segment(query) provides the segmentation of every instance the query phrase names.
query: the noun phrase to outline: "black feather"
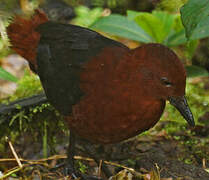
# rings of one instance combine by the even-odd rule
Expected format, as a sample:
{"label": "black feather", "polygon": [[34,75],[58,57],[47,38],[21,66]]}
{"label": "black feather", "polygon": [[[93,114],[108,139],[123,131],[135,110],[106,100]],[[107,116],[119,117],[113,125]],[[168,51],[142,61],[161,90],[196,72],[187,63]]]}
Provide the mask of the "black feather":
{"label": "black feather", "polygon": [[82,65],[90,60],[101,52],[103,48],[110,47],[118,47],[128,49],[126,46],[116,41],[107,38],[94,31],[88,29],[73,25],[67,24],[63,24],[52,22],[48,22],[41,25],[36,30],[41,34],[40,41],[38,46],[37,55],[38,73],[42,82],[42,84],[48,99],[55,108],[60,111],[64,115],[68,115],[72,110],[72,106],[78,102],[85,92],[82,92],[80,88],[80,73],[82,70]]}

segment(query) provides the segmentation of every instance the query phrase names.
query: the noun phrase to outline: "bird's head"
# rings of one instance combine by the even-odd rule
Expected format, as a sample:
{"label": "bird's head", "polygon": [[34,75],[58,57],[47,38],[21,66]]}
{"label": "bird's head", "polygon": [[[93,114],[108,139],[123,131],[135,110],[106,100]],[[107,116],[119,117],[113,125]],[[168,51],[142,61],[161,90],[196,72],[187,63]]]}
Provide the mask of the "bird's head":
{"label": "bird's head", "polygon": [[141,59],[139,64],[140,68],[139,69],[141,77],[140,79],[143,81],[144,87],[143,86],[144,92],[148,97],[151,97],[162,100],[168,100],[172,105],[176,107],[181,114],[187,121],[191,126],[195,125],[194,121],[193,116],[187,103],[185,96],[186,76],[186,72],[184,67],[182,63],[174,52],[168,48],[162,45],[158,44],[148,44],[134,50],[133,57],[135,59]]}

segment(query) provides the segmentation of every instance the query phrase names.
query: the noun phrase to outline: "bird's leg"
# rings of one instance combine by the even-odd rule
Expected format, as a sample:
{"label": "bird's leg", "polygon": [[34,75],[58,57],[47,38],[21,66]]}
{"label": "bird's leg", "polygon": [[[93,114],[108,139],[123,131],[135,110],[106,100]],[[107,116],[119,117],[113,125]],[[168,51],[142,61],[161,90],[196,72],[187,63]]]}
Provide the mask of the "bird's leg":
{"label": "bird's leg", "polygon": [[64,175],[67,176],[69,175],[73,177],[73,179],[78,179],[76,178],[81,176],[75,171],[74,165],[74,161],[75,149],[76,138],[75,134],[71,131],[70,130],[69,143],[67,150],[67,158],[65,162],[57,165],[51,169],[53,171],[58,169],[62,167],[64,167]]}
{"label": "bird's leg", "polygon": [[67,158],[66,162],[65,173],[67,175],[71,175],[75,180],[77,177],[76,172],[74,167],[74,163],[75,147],[76,139],[75,135],[71,130],[70,132],[69,145],[67,151]]}
{"label": "bird's leg", "polygon": [[[88,155],[92,158],[94,159],[98,166],[99,166],[100,162],[101,159],[100,159],[95,151],[95,149],[90,145],[89,144],[89,143],[84,142],[83,145],[83,147]],[[102,169],[102,170],[107,178],[110,178],[108,177],[112,176],[112,174],[108,168],[104,163],[101,167]]]}
{"label": "bird's leg", "polygon": [[65,170],[65,174],[68,175],[72,176],[73,179],[81,178],[83,180],[103,180],[100,178],[95,176],[91,176],[79,173],[76,172],[74,165],[74,158],[76,146],[75,147],[76,143],[76,136],[71,130],[70,134],[69,145],[67,152],[67,158]]}

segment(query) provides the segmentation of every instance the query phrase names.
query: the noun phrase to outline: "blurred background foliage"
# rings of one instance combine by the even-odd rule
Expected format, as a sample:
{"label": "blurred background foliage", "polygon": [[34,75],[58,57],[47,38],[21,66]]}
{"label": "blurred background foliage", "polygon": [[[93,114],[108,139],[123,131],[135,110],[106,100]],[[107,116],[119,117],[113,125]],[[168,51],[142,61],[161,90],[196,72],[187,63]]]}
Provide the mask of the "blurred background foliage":
{"label": "blurred background foliage", "polygon": [[[80,0],[76,1],[70,0],[61,1],[57,0],[10,0],[6,1],[2,0],[0,3],[0,30],[1,34],[0,47],[0,57],[4,57],[10,53],[9,44],[5,29],[12,17],[16,13],[31,14],[32,10],[40,6],[48,15],[51,20],[68,23],[70,22],[77,25],[88,27],[101,32],[107,33],[111,36],[117,36],[138,42],[138,44],[143,43],[161,43],[169,47],[176,47],[178,48],[183,46],[184,50],[182,52],[185,57],[181,57],[190,61],[191,61],[199,44],[200,39],[205,38],[209,35],[207,30],[208,26],[208,19],[204,20],[196,15],[200,11],[201,5],[198,9],[195,5],[197,13],[192,17],[198,17],[191,23],[191,18],[187,21],[187,16],[191,16],[191,12],[185,12],[182,7],[183,15],[187,13],[187,15],[183,16],[183,22],[189,22],[189,23],[185,24],[187,34],[191,32],[187,29],[191,29],[188,24],[193,24],[196,22],[204,25],[195,28],[193,35],[190,39],[190,41],[186,38],[185,29],[181,22],[180,8],[187,0],[170,1],[166,0],[133,1],[135,0],[124,1],[114,0]],[[195,67],[187,67],[189,77],[204,76],[208,76],[208,74],[203,68],[194,66]],[[15,77],[8,73],[2,68],[0,70],[0,78],[2,78],[10,81],[14,81]],[[205,69],[209,69],[207,60],[202,60],[202,58],[198,61],[196,57],[195,61],[197,65],[205,66]],[[192,0],[190,0],[190,4],[184,10],[194,12],[191,6]],[[207,16],[207,11],[204,15]],[[188,64],[191,66],[192,62]]]}
{"label": "blurred background foliage", "polygon": [[[42,90],[40,82],[38,77],[30,72],[27,66],[23,71],[22,76],[16,76],[15,73],[8,73],[7,68],[8,55],[14,54],[9,47],[9,42],[5,30],[15,13],[21,14],[30,15],[33,9],[39,7],[45,11],[50,19],[64,23],[71,23],[90,28],[99,32],[106,36],[119,41],[125,44],[130,48],[134,48],[144,43],[150,43],[152,42],[161,43],[171,48],[175,51],[186,66],[188,79],[187,84],[187,94],[189,103],[198,125],[202,126],[209,123],[207,115],[204,121],[205,114],[209,113],[209,45],[208,30],[208,26],[209,22],[208,15],[209,8],[206,8],[207,12],[203,13],[203,17],[197,15],[193,18],[196,23],[196,27],[190,27],[194,22],[187,21],[192,6],[193,0],[188,1],[189,5],[185,6],[181,10],[182,16],[180,13],[180,9],[188,0],[62,0],[0,0],[0,30],[1,34],[0,45],[0,76],[1,80],[0,83],[5,84],[6,80],[16,84],[15,91],[0,100],[3,103],[21,98],[40,93]],[[11,130],[10,134],[14,137],[21,132],[23,128],[15,128],[24,126],[24,131],[28,130],[32,131],[32,125],[29,125],[37,115],[45,110],[44,119],[51,119],[45,116],[53,111],[52,117],[60,118],[59,114],[55,112],[53,108],[47,105],[33,108],[26,112],[21,113],[21,107],[19,113],[14,115],[8,127],[3,120],[0,120],[1,129],[0,138]],[[170,132],[179,128],[185,127],[185,121],[179,115],[174,108],[168,105],[162,119],[165,121],[172,121],[175,125],[169,124],[166,131]],[[43,133],[51,122],[49,120],[44,128],[38,128],[34,126],[35,130],[40,131],[45,139],[46,134]],[[52,143],[50,139],[52,137],[50,133],[54,134],[56,132],[48,132],[48,142]],[[64,128],[63,124],[57,121],[52,121],[60,125],[61,132]],[[200,3],[198,7],[200,8],[205,5]],[[0,153],[4,148],[0,146]],[[41,122],[37,125],[41,127]],[[177,122],[181,125],[176,126]],[[189,22],[190,24],[185,23],[185,21]]]}

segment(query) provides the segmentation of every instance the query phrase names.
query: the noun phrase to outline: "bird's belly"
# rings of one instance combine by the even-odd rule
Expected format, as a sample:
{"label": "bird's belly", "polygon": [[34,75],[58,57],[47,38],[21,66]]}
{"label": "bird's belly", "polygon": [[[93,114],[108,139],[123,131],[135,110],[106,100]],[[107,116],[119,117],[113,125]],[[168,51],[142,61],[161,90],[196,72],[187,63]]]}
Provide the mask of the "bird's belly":
{"label": "bird's belly", "polygon": [[165,102],[159,101],[146,101],[142,102],[136,97],[128,95],[127,98],[121,96],[117,96],[112,99],[107,97],[106,98],[97,96],[97,98],[89,96],[81,100],[79,104],[76,104],[73,108],[72,116],[66,118],[70,128],[79,135],[84,138],[92,142],[104,144],[111,143],[116,143],[134,136],[154,126],[160,118],[165,106]]}

